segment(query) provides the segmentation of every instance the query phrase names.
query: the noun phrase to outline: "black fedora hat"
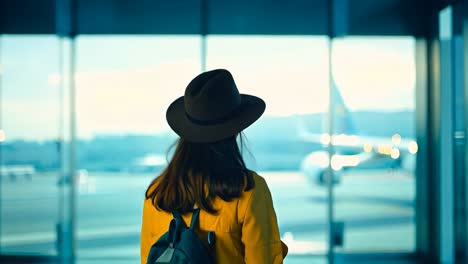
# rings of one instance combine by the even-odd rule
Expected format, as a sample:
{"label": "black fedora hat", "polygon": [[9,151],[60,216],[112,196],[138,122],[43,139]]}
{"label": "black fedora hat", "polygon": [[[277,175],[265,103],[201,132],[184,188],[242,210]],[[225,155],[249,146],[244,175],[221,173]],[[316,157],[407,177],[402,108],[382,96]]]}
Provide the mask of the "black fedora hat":
{"label": "black fedora hat", "polygon": [[166,118],[169,125],[179,136],[187,141],[205,143],[218,141],[235,135],[255,122],[263,113],[265,109],[265,102],[261,99],[255,96],[239,93],[233,78],[230,72],[224,69],[218,69],[202,73],[193,79],[188,85],[183,96],[175,100],[168,108],[166,114]]}

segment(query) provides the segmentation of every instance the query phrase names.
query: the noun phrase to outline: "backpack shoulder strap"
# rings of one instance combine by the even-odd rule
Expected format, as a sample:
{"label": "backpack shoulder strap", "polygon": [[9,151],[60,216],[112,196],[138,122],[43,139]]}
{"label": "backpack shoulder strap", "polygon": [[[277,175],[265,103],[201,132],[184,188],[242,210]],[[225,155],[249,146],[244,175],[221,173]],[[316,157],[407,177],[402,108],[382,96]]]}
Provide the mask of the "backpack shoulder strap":
{"label": "backpack shoulder strap", "polygon": [[173,216],[173,218],[171,221],[169,226],[168,237],[170,243],[175,244],[177,240],[178,241],[183,230],[186,226],[181,216],[178,212],[172,212]]}
{"label": "backpack shoulder strap", "polygon": [[178,213],[179,212],[174,211],[172,213],[174,219],[178,220],[176,221],[182,221],[180,222],[184,223],[183,220],[182,216]]}
{"label": "backpack shoulder strap", "polygon": [[196,209],[195,210],[192,215],[190,226],[189,228],[192,230],[194,229],[199,217],[200,209],[198,208]]}

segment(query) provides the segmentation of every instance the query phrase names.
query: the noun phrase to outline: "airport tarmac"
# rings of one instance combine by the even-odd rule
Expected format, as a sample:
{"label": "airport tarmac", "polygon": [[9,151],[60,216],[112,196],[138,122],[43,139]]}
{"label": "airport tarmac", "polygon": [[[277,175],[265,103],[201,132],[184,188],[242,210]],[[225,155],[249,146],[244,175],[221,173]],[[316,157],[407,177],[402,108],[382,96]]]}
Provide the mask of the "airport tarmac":
{"label": "airport tarmac", "polygon": [[[343,245],[334,249],[339,253],[410,252],[414,251],[414,201],[415,193],[414,178],[404,172],[385,170],[355,170],[344,173],[340,184],[334,188],[334,209],[335,221],[344,222],[344,235]],[[151,175],[147,174],[135,175],[126,173],[90,172],[87,180],[80,183],[78,187],[76,228],[77,232],[77,249],[78,263],[84,264],[99,263],[137,263],[139,256],[139,234],[144,193],[151,179]],[[2,253],[56,254],[56,225],[59,220],[59,189],[56,176],[52,174],[35,176],[30,180],[20,178],[14,182],[3,178],[1,186],[1,241]],[[314,184],[298,171],[290,172],[259,172],[267,181],[271,190],[283,240],[288,243],[290,254],[284,263],[324,263],[327,246],[327,195],[326,188]]]}

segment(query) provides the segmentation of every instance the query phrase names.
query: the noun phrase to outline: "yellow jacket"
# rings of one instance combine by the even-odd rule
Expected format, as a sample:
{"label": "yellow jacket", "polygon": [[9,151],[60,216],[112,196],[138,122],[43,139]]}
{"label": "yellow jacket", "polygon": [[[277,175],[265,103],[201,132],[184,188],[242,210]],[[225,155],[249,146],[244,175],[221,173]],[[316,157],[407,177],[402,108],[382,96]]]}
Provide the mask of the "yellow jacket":
{"label": "yellow jacket", "polygon": [[[230,202],[224,201],[218,197],[214,200],[213,207],[219,210],[216,216],[200,210],[198,232],[205,241],[207,232],[211,230],[215,232],[216,237],[215,248],[216,263],[224,264],[251,263],[258,264],[283,263],[283,255],[276,215],[274,210],[270,191],[264,179],[254,172],[255,188],[243,193],[241,197]],[[169,224],[172,218],[172,214],[155,208],[149,198],[144,202],[140,243],[141,263],[145,264],[151,247],[162,235],[168,231]],[[185,223],[190,225],[191,213],[183,216]]]}

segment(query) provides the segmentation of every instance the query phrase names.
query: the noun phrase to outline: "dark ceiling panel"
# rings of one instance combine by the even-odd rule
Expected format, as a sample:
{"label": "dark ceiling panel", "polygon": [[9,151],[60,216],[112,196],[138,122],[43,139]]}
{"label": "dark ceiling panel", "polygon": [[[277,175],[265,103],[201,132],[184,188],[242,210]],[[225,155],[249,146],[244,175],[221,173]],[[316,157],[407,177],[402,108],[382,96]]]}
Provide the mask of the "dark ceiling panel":
{"label": "dark ceiling panel", "polygon": [[81,34],[199,34],[201,29],[200,18],[200,0],[98,0],[79,0],[78,9],[78,32]]}
{"label": "dark ceiling panel", "polygon": [[259,0],[255,1],[247,0],[226,1],[220,0],[208,0],[208,17],[207,21],[208,25],[207,29],[210,34],[267,34],[280,35],[284,34],[309,35],[327,35],[327,1],[296,0],[292,1],[272,0]]}
{"label": "dark ceiling panel", "polygon": [[55,31],[55,0],[0,0],[0,33],[5,34],[53,34]]}
{"label": "dark ceiling panel", "polygon": [[[202,33],[213,34],[302,35],[327,35],[328,1],[312,0],[238,0],[234,1],[222,0],[77,0],[77,22],[76,33],[81,34],[198,34]],[[343,20],[348,22],[347,29],[349,35],[407,35],[420,36],[424,35],[427,22],[426,9],[429,9],[425,0],[348,0],[348,9]],[[64,9],[63,1],[71,3],[76,0],[0,0],[0,33],[17,34],[52,34],[59,30],[61,35],[76,32],[66,25],[60,25],[68,20],[66,14],[57,17],[54,11]],[[202,20],[202,10],[206,11],[206,20]],[[56,10],[56,2],[60,8]]]}
{"label": "dark ceiling panel", "polygon": [[427,24],[426,13],[427,1],[421,0],[349,0],[349,17],[348,34],[353,35],[405,35],[422,36],[425,32],[425,28]]}

